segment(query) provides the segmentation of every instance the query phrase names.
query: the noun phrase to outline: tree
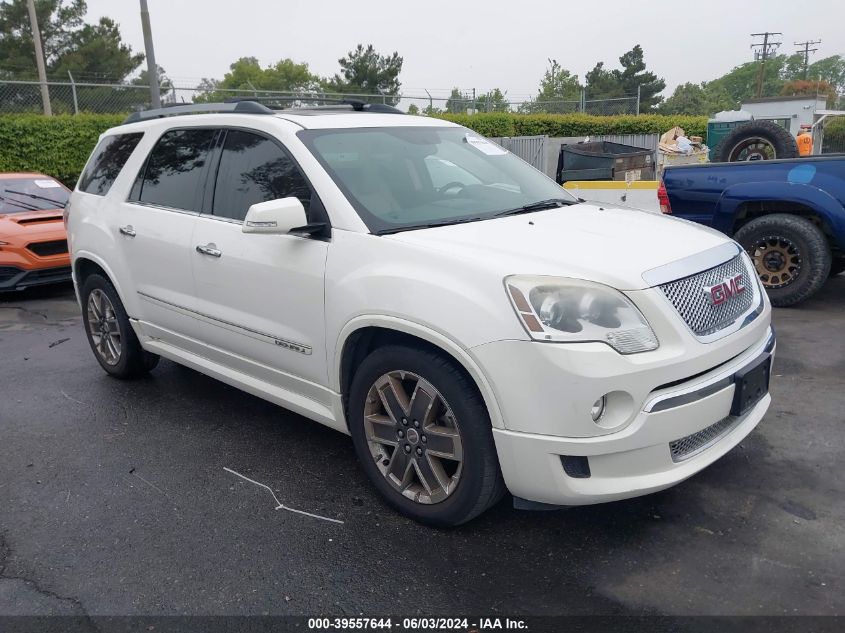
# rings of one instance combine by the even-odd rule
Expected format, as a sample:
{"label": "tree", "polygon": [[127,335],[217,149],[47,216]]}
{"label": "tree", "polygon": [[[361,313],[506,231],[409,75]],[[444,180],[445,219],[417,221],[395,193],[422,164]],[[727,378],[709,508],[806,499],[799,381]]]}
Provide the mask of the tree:
{"label": "tree", "polygon": [[421,112],[420,111],[419,107],[415,104],[413,104],[413,103],[409,105],[407,113],[410,115],[417,115]]}
{"label": "tree", "polygon": [[625,96],[624,91],[615,73],[604,68],[604,62],[598,62],[585,76],[586,85],[585,86],[587,99],[591,100],[615,98],[619,98]]}
{"label": "tree", "polygon": [[665,81],[653,73],[646,70],[643,51],[641,46],[637,44],[629,51],[623,54],[619,59],[622,71],[614,70],[613,73],[624,95],[633,96],[639,94],[639,112],[646,112],[652,109],[664,99],[659,94],[666,86]]}
{"label": "tree", "polygon": [[456,87],[452,89],[452,90],[450,95],[445,104],[445,111],[449,113],[466,113],[467,108],[471,108],[473,103],[471,98],[465,95]]}
{"label": "tree", "polygon": [[548,112],[552,113],[577,111],[580,102],[582,88],[576,75],[571,74],[568,70],[561,67],[557,60],[550,59],[549,64],[540,83],[537,96],[532,100],[522,103],[519,108],[521,112]]}
{"label": "tree", "polygon": [[393,106],[399,101],[398,97],[401,84],[398,78],[403,64],[403,59],[396,51],[389,55],[380,55],[371,44],[364,48],[363,44],[358,44],[356,48],[337,61],[341,67],[341,73],[324,82],[324,86],[330,91],[342,93],[353,93],[391,96],[395,98],[384,100]]}
{"label": "tree", "polygon": [[[134,54],[130,46],[124,43],[117,24],[109,18],[103,16],[97,24],[85,24],[84,19],[87,8],[84,0],[37,0],[36,8],[48,75],[66,77],[67,70],[86,78],[98,76],[111,81],[120,82],[133,72],[145,58],[143,54]],[[34,77],[36,70],[33,42],[26,0],[10,0],[0,3],[0,59],[2,63],[2,75],[9,77]]]}
{"label": "tree", "polygon": [[808,80],[801,79],[785,83],[781,91],[781,95],[797,96],[797,95],[820,96],[825,97],[827,107],[832,108],[836,102],[838,96],[833,86],[828,81]]}
{"label": "tree", "polygon": [[[748,62],[735,67],[728,73],[710,82],[714,89],[717,88],[727,93],[732,101],[738,104],[744,100],[755,97],[760,67],[758,62]],[[784,82],[782,76],[787,56],[771,56],[765,63],[762,97],[779,95]]]}
{"label": "tree", "polygon": [[506,97],[506,92],[503,93],[499,88],[495,88],[485,94],[479,95],[475,101],[475,109],[480,112],[505,112],[510,111],[510,104]]}
{"label": "tree", "polygon": [[308,63],[297,63],[287,57],[263,69],[256,57],[242,57],[231,64],[230,69],[220,81],[206,78],[201,81],[199,94],[194,98],[194,102],[220,101],[232,96],[249,96],[258,91],[264,91],[296,94],[313,92],[319,90],[320,79],[309,71]]}
{"label": "tree", "polygon": [[658,106],[657,111],[662,114],[671,115],[675,114],[711,116],[717,112],[724,110],[735,109],[737,105],[724,90],[710,83],[694,84],[688,82],[677,87],[671,96],[664,101]]}

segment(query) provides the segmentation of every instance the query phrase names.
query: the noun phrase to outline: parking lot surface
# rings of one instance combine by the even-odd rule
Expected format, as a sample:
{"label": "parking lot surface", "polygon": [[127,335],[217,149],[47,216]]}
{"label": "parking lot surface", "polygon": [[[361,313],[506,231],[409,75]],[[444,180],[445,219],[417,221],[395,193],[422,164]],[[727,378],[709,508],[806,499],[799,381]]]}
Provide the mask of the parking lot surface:
{"label": "parking lot surface", "polygon": [[[100,369],[88,347],[71,287],[65,286],[0,297],[0,614],[334,614],[514,615],[589,614],[845,614],[845,295],[845,276],[840,276],[803,307],[774,312],[779,341],[772,382],[773,406],[757,430],[725,458],[683,484],[662,493],[625,502],[540,513],[513,510],[508,500],[473,522],[449,532],[422,527],[394,513],[379,498],[358,468],[349,438],[164,359],[150,377],[130,383],[111,379]],[[276,509],[270,493],[223,470],[228,467],[272,488],[282,504],[344,521],[342,525]]]}

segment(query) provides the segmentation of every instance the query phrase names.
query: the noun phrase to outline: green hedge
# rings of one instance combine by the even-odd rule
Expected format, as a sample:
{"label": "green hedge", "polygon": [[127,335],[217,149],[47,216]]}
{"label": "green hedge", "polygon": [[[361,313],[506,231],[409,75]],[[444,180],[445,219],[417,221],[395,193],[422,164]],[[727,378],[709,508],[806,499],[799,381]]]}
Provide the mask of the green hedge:
{"label": "green hedge", "polygon": [[126,115],[65,115],[50,117],[35,115],[0,115],[0,172],[17,171],[33,171],[48,174],[58,179],[68,186],[73,187],[100,134],[107,129],[120,123]]}
{"label": "green hedge", "polygon": [[526,115],[510,113],[479,113],[474,115],[456,114],[444,114],[439,117],[465,126],[483,135],[495,137],[505,136],[542,135],[554,137],[571,137],[607,134],[661,134],[676,126],[682,127],[688,135],[706,136],[707,117],[701,116],[626,115],[612,116],[598,116],[582,114],[538,114]]}
{"label": "green hedge", "polygon": [[[125,115],[65,115],[48,117],[33,115],[0,115],[0,171],[38,171],[54,176],[69,186],[73,186],[100,134],[107,129],[120,123]],[[615,116],[597,116],[581,114],[541,114],[525,115],[510,113],[480,113],[475,115],[445,114],[439,117],[466,126],[485,136],[499,137],[503,136],[546,135],[554,137],[574,137],[604,134],[661,134],[678,124],[690,135],[705,136],[707,118],[700,116],[625,115]],[[826,131],[826,140],[845,144],[845,119],[830,124]]]}

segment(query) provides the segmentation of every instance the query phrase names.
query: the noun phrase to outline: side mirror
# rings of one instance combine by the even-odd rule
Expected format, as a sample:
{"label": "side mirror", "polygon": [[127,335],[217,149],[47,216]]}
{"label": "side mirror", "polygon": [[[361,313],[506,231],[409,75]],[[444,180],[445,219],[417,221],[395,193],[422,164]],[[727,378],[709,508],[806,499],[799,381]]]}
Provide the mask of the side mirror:
{"label": "side mirror", "polygon": [[307,217],[302,203],[295,196],[253,204],[248,210],[242,226],[242,233],[281,234],[287,234],[293,229],[301,227],[307,224]]}

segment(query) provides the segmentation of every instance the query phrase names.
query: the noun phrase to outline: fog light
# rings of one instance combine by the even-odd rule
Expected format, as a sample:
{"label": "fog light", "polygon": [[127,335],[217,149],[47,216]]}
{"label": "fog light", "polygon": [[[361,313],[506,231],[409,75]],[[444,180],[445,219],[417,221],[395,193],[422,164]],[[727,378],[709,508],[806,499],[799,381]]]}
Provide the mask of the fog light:
{"label": "fog light", "polygon": [[596,401],[592,406],[591,411],[591,415],[593,422],[599,423],[604,414],[606,409],[607,399],[606,394]]}

